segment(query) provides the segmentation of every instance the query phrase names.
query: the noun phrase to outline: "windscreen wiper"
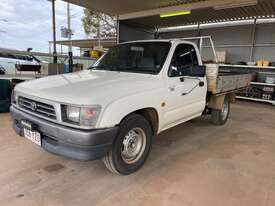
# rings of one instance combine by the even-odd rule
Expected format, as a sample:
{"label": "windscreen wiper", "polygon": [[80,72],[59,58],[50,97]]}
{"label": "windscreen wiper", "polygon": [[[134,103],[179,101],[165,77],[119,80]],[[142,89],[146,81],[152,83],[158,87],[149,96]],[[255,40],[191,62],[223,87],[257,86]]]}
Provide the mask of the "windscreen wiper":
{"label": "windscreen wiper", "polygon": [[104,65],[100,66],[99,65],[95,66],[88,67],[91,69],[96,69],[101,68],[105,69],[108,68],[112,68],[109,66]]}

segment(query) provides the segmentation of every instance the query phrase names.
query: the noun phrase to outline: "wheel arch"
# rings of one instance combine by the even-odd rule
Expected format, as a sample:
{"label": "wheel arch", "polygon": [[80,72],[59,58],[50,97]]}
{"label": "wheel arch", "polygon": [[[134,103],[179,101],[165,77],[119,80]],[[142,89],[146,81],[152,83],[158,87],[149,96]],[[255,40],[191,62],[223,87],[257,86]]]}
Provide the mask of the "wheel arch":
{"label": "wheel arch", "polygon": [[98,128],[105,128],[109,127],[118,126],[125,118],[131,114],[138,114],[143,116],[149,123],[152,128],[153,134],[157,134],[162,124],[162,119],[161,94],[154,95],[157,97],[152,99],[152,94],[148,92],[148,93],[141,95],[137,95],[129,96],[126,98],[120,99],[106,106],[102,113],[99,121],[97,125]]}
{"label": "wheel arch", "polygon": [[139,109],[130,113],[124,117],[121,121],[121,122],[127,117],[132,114],[138,114],[144,117],[149,123],[152,129],[153,135],[156,135],[158,133],[159,127],[159,117],[158,113],[156,109],[152,107],[149,107],[145,108]]}
{"label": "wheel arch", "polygon": [[229,103],[235,103],[236,98],[236,94],[233,92],[234,93],[230,93],[221,95],[210,95],[209,99],[208,100],[208,108],[215,109],[219,110],[222,109],[225,99],[226,98],[228,99]]}

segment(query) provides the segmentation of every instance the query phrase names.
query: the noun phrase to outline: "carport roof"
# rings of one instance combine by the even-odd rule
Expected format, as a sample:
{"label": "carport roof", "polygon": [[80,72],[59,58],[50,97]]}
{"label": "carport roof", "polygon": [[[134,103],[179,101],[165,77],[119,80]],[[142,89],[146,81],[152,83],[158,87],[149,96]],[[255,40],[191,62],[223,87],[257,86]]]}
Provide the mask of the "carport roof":
{"label": "carport roof", "polygon": [[[71,45],[75,47],[84,48],[93,48],[94,46],[98,46],[99,39],[95,38],[96,39],[87,39],[69,40],[64,40],[56,41],[57,44],[67,46]],[[102,38],[104,39],[100,39],[100,45],[101,45],[105,48],[109,48],[114,46],[116,43],[117,39],[115,38]],[[51,40],[49,43],[53,43]]]}
{"label": "carport roof", "polygon": [[144,11],[154,9],[163,8],[178,5],[187,4],[195,2],[204,2],[208,0],[63,0],[89,9],[99,10],[98,11],[106,13],[110,15],[118,16],[124,14],[128,14],[130,13]]}
{"label": "carport roof", "polygon": [[[126,0],[63,0],[90,9],[94,9],[111,15],[118,16],[120,20],[125,20],[126,22],[133,23],[150,27],[164,27],[184,25],[202,23],[206,23],[226,21],[230,21],[255,18],[267,18],[274,17],[275,13],[275,0],[198,0],[138,0],[134,1]],[[160,18],[160,14],[163,14],[175,12],[179,12],[182,11],[191,11],[191,14],[166,18]]]}

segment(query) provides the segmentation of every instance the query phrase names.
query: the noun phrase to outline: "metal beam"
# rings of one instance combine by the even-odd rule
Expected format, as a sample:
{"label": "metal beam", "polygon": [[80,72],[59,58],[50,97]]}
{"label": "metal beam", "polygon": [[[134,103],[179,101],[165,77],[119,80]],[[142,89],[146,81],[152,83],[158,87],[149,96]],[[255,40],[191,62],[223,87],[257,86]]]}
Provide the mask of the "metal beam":
{"label": "metal beam", "polygon": [[255,49],[256,37],[257,21],[257,17],[254,21],[252,33],[251,37],[252,41],[252,43],[250,55],[250,61],[252,62],[254,58]]}
{"label": "metal beam", "polygon": [[52,4],[52,22],[53,38],[53,63],[57,63],[57,57],[56,42],[56,26],[55,11],[55,0],[51,0]]}
{"label": "metal beam", "polygon": [[237,7],[242,7],[246,5],[256,5],[258,2],[258,0],[222,0],[224,1],[216,0],[208,0],[206,1],[202,1],[194,3],[188,3],[175,6],[172,6],[155,9],[146,10],[135,12],[123,14],[119,15],[119,20],[123,20],[130,19],[145,17],[158,15],[168,13],[178,12],[185,11],[189,11],[197,9],[209,8],[213,7],[214,8],[220,9],[231,8],[233,5],[235,9]]}
{"label": "metal beam", "polygon": [[116,18],[116,43],[119,44],[120,42],[120,23],[118,19],[118,15]]}

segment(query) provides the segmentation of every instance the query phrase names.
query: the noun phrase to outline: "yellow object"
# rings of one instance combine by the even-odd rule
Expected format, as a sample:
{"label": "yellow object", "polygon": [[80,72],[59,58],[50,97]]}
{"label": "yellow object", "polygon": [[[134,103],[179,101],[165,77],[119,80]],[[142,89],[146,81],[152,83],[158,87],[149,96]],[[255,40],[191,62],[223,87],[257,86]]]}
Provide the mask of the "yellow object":
{"label": "yellow object", "polygon": [[93,50],[91,51],[90,52],[90,57],[97,59],[101,56],[100,55],[99,51]]}
{"label": "yellow object", "polygon": [[257,61],[257,66],[261,67],[262,65],[263,67],[263,62],[264,61],[261,60]]}
{"label": "yellow object", "polygon": [[269,61],[265,60],[261,60],[257,61],[257,66],[260,67],[268,67],[270,63]]}
{"label": "yellow object", "polygon": [[270,63],[269,61],[264,60],[263,62],[263,66],[266,67],[268,67]]}
{"label": "yellow object", "polygon": [[176,12],[172,13],[160,14],[160,17],[163,18],[176,16],[183,15],[187,15],[191,14],[191,11],[183,11],[181,12]]}

